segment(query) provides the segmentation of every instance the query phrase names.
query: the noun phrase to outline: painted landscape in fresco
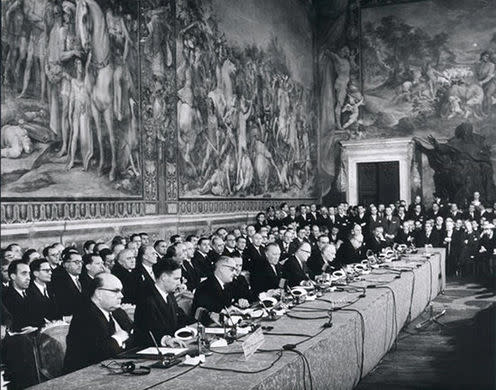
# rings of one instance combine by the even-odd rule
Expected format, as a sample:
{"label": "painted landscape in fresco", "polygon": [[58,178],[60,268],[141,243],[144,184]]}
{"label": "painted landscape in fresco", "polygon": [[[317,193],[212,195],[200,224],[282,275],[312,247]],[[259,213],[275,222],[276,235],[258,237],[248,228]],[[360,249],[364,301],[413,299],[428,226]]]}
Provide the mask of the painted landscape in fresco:
{"label": "painted landscape in fresco", "polygon": [[1,196],[9,198],[81,198],[142,196],[140,149],[138,68],[139,46],[138,19],[139,1],[107,1],[85,0],[57,2],[49,0],[2,1],[2,82],[1,105]]}
{"label": "painted landscape in fresco", "polygon": [[378,133],[387,129],[398,135],[428,132],[438,136],[451,137],[456,126],[463,122],[473,123],[475,131],[486,137],[489,144],[495,144],[494,120],[496,116],[496,78],[492,76],[496,62],[496,4],[492,2],[478,2],[466,0],[441,1],[433,0],[362,9],[362,71],[365,106],[362,111],[361,124]]}
{"label": "painted landscape in fresco", "polygon": [[[178,101],[177,105],[179,184],[180,197],[311,197],[314,189],[316,159],[315,146],[315,118],[313,94],[311,30],[307,24],[304,9],[298,1],[288,1],[288,7],[281,7],[281,2],[253,0],[229,2],[229,8],[220,0],[198,2],[183,0],[177,2],[177,16],[176,35]],[[278,26],[280,32],[267,30],[267,26]],[[288,23],[291,15],[296,23]],[[279,16],[277,21],[268,19]]]}

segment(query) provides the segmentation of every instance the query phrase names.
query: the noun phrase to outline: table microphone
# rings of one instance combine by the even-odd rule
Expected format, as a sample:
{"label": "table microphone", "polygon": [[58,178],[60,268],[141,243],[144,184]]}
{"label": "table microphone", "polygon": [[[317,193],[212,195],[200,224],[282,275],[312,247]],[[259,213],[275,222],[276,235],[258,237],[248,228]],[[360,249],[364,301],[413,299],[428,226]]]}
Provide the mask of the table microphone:
{"label": "table microphone", "polygon": [[151,331],[149,331],[149,335],[151,336],[152,341],[156,348],[159,356],[161,359],[149,367],[158,368],[168,368],[175,365],[179,363],[181,361],[173,354],[169,354],[165,355],[161,352],[157,342]]}

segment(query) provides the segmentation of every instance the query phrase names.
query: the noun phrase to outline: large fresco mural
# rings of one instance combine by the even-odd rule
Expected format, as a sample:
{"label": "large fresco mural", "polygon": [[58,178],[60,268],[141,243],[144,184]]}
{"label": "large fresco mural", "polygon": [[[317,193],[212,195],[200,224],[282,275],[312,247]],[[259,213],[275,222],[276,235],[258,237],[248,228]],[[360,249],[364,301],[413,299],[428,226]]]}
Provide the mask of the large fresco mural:
{"label": "large fresco mural", "polygon": [[[2,1],[2,80],[1,103],[1,194],[4,198],[114,198],[143,197],[143,156],[141,152],[139,59],[140,51],[139,1],[81,0],[73,1],[29,0],[19,1]],[[149,10],[155,4],[147,4]]]}
{"label": "large fresco mural", "polygon": [[179,189],[179,197],[312,197],[315,188],[316,142],[313,84],[312,32],[303,2],[296,0],[288,2],[253,0],[233,1],[209,0],[201,1],[177,0],[176,44],[177,60],[177,105]]}
{"label": "large fresco mural", "polygon": [[485,199],[493,199],[496,195],[494,180],[496,156],[496,132],[494,123],[496,118],[496,30],[494,22],[496,18],[496,4],[492,2],[475,2],[467,0],[429,0],[361,9],[361,39],[363,98],[359,119],[356,124],[358,138],[374,136],[413,136],[421,149],[427,154],[434,176],[436,191],[445,198],[462,203],[475,191],[480,191]]}

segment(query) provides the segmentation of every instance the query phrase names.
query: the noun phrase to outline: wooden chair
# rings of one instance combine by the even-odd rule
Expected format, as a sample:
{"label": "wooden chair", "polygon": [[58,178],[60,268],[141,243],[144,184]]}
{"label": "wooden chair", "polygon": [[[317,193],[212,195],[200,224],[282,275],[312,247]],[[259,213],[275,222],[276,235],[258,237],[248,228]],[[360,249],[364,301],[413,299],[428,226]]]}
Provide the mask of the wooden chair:
{"label": "wooden chair", "polygon": [[38,356],[38,370],[41,377],[45,380],[51,379],[62,375],[63,371],[63,366],[66,349],[66,339],[69,329],[69,324],[58,324],[42,329],[39,334],[37,342]]}

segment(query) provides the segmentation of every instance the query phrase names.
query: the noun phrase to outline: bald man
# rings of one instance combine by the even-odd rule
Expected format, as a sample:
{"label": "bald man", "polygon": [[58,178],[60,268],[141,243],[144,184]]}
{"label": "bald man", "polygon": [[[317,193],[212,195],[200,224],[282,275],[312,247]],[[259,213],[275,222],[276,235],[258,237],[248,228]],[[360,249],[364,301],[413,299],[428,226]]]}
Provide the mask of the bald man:
{"label": "bald man", "polygon": [[89,299],[73,317],[66,340],[67,348],[64,363],[64,371],[67,373],[116,356],[132,345],[130,338],[132,331],[132,323],[125,311],[121,309],[121,305],[123,296],[122,292],[123,286],[119,279],[114,275],[103,272],[93,278],[88,288]]}
{"label": "bald man", "polygon": [[310,280],[308,273],[307,261],[311,254],[311,245],[307,242],[302,242],[292,257],[291,255],[284,264],[283,272],[284,276],[287,281],[288,285],[291,287],[300,285],[303,281]]}
{"label": "bald man", "polygon": [[224,309],[230,307],[233,301],[233,298],[228,284],[232,282],[236,274],[236,264],[234,259],[226,256],[221,256],[215,264],[215,268],[213,274],[210,276],[196,289],[193,301],[193,311],[199,307],[203,307],[209,311],[218,313]]}

